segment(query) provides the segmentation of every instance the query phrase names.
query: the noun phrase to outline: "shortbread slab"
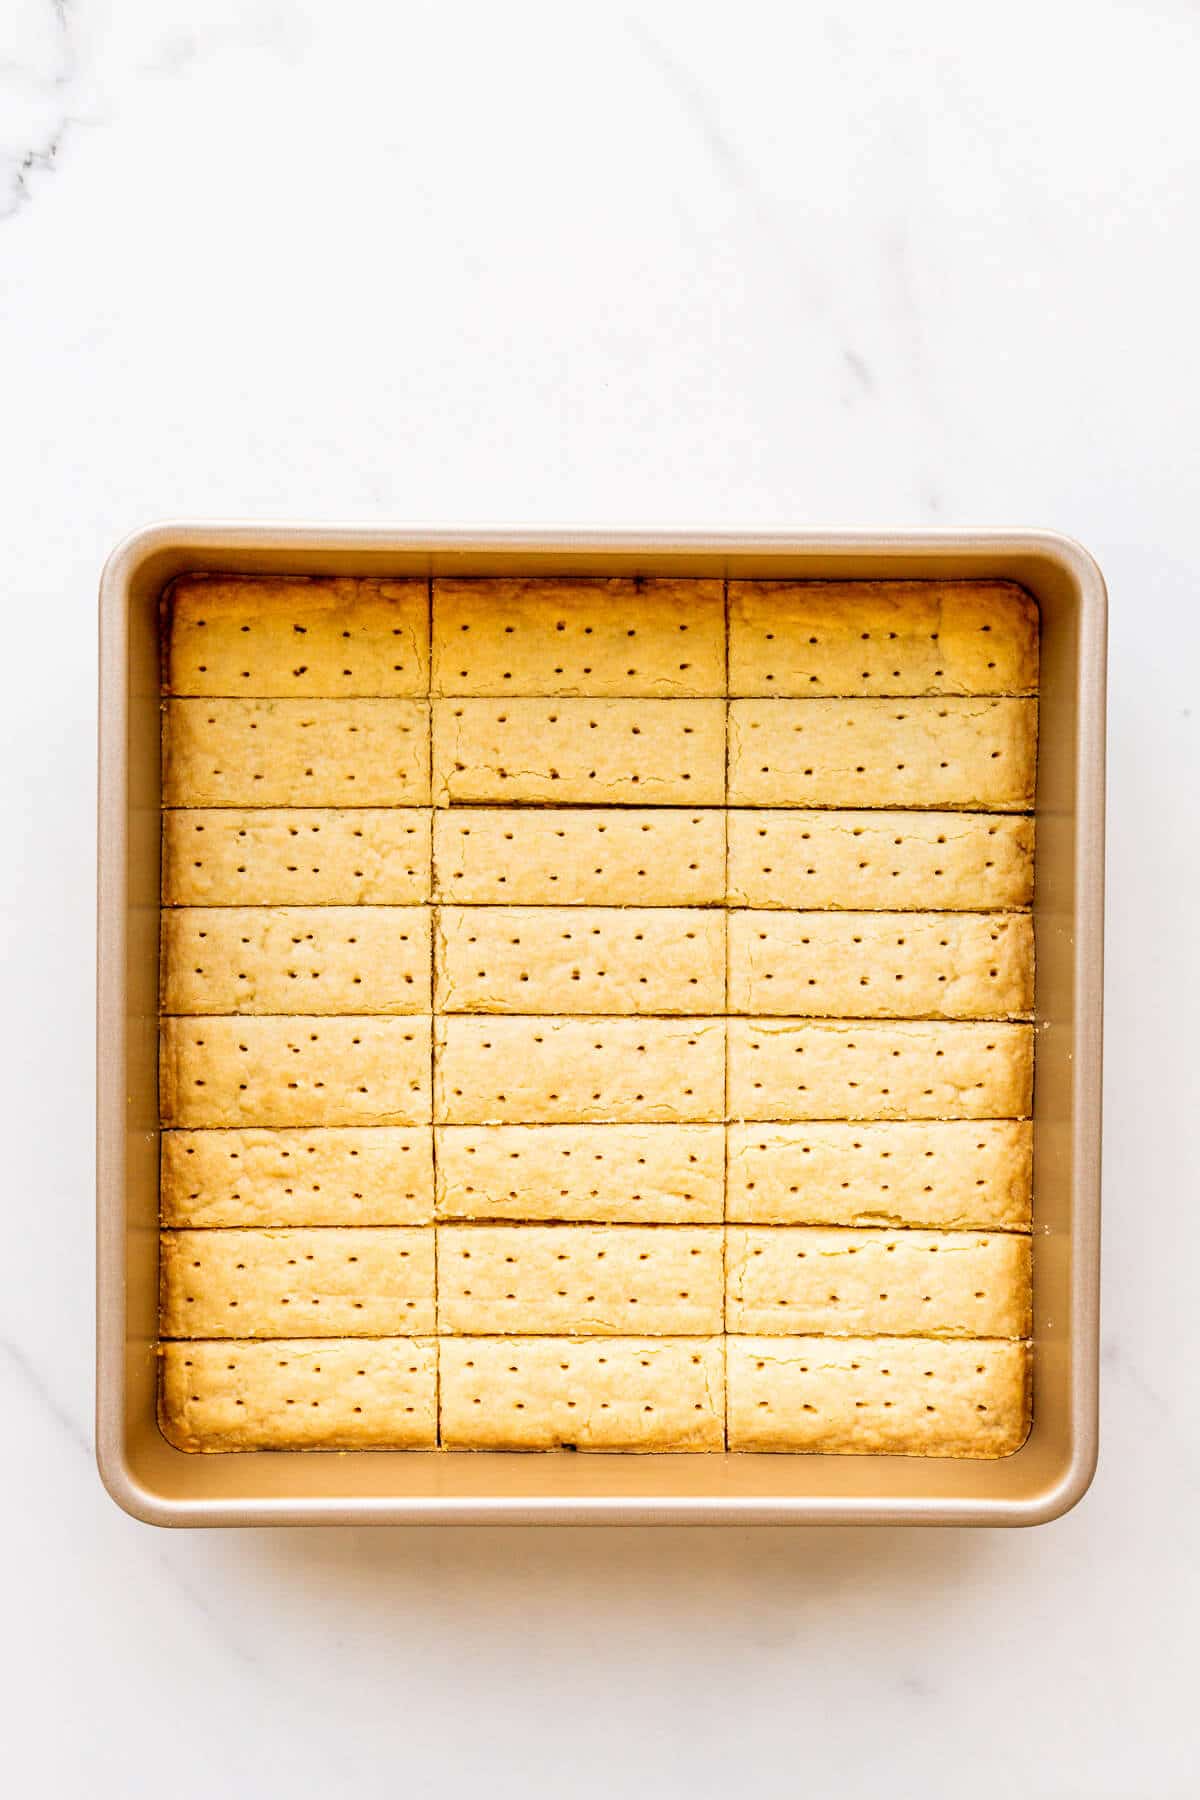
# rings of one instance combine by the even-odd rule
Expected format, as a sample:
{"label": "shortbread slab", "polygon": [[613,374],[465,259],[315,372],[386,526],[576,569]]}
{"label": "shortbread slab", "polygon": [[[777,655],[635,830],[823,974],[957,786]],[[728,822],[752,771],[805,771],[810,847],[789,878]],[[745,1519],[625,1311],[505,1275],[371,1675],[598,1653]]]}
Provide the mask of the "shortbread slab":
{"label": "shortbread slab", "polygon": [[440,1345],[440,1417],[442,1442],[445,1448],[491,1450],[721,1451],[724,1447],[724,1347],[722,1338],[503,1338],[442,1339]]}
{"label": "shortbread slab", "polygon": [[1029,1120],[971,1120],[924,1123],[876,1121],[729,1125],[727,1135],[728,1174],[727,1215],[730,1220],[768,1224],[876,1225],[1028,1229],[1032,1218],[1032,1126]]}
{"label": "shortbread slab", "polygon": [[232,696],[414,696],[427,693],[429,681],[429,595],[426,581],[365,578],[237,577],[198,574],[178,577],[165,594],[166,644],[164,692],[177,695]]}
{"label": "shortbread slab", "polygon": [[257,908],[173,908],[162,913],[160,994],[163,1013],[220,1014],[428,1014],[431,1003],[431,934],[429,909],[421,907],[363,907]]}
{"label": "shortbread slab", "polygon": [[785,1014],[840,1018],[1020,1018],[1032,1013],[1034,956],[1032,919],[1029,914],[969,913],[788,912],[732,911],[728,916],[730,1012],[762,1015]]}
{"label": "shortbread slab", "polygon": [[725,814],[718,808],[695,811],[678,808],[456,808],[434,814],[434,888],[439,899],[463,903],[588,904],[665,906],[721,904],[725,893]]}
{"label": "shortbread slab", "polygon": [[726,1342],[730,1450],[824,1453],[882,1453],[955,1457],[1002,1457],[1019,1449],[1029,1433],[1029,1347],[1019,1342],[926,1340],[913,1338],[729,1337]]}
{"label": "shortbread slab", "polygon": [[723,587],[721,580],[653,579],[507,579],[436,579],[433,586],[433,689],[436,694],[483,696],[722,696],[725,692],[725,627]]}
{"label": "shortbread slab", "polygon": [[947,1232],[837,1229],[775,1226],[730,1226],[726,1235],[726,1330],[783,1336],[796,1334],[1024,1337],[1030,1329],[1030,1238],[1022,1233]]}
{"label": "shortbread slab", "polygon": [[433,795],[436,806],[477,802],[521,802],[709,806],[723,804],[725,789],[725,702],[707,699],[494,700],[469,698],[433,702]]}
{"label": "shortbread slab", "polygon": [[434,1211],[432,1126],[332,1128],[285,1130],[250,1127],[219,1130],[168,1130],[161,1137],[161,1215],[164,1226],[260,1227],[416,1224],[431,1221]]}
{"label": "shortbread slab", "polygon": [[431,1022],[429,1017],[273,1017],[243,1018],[179,1016],[160,1021],[160,1110],[164,1126],[292,1126],[420,1124],[431,1118]]}
{"label": "shortbread slab", "polygon": [[163,905],[398,905],[419,903],[429,899],[431,878],[431,813],[421,807],[325,809],[185,808],[163,812]]}
{"label": "shortbread slab", "polygon": [[840,1023],[730,1018],[728,1026],[728,1114],[735,1120],[1024,1118],[1029,1115],[1032,1096],[1032,1028],[1029,1024],[1000,1022]]}
{"label": "shortbread slab", "polygon": [[729,901],[758,908],[892,909],[1017,909],[1031,905],[1033,885],[1034,820],[1027,816],[944,812],[796,811],[766,808],[728,812]]}
{"label": "shortbread slab", "polygon": [[464,1335],[561,1333],[593,1337],[616,1334],[687,1335],[720,1333],[723,1319],[723,1231],[720,1227],[563,1225],[438,1225],[437,1230],[437,1303],[439,1332]]}
{"label": "shortbread slab", "polygon": [[723,910],[698,908],[443,906],[438,909],[435,931],[437,1011],[446,1013],[657,1014],[704,1014],[724,1011],[726,915]]}
{"label": "shortbread slab", "polygon": [[1037,699],[1008,697],[985,699],[824,699],[734,700],[729,703],[729,801],[732,806],[778,806],[959,808],[1022,811],[1033,807],[1036,766]]}
{"label": "shortbread slab", "polygon": [[285,1339],[250,1342],[168,1342],[161,1346],[160,1420],[164,1435],[175,1448],[190,1452],[304,1449],[433,1448],[437,1441],[437,1344],[430,1337],[386,1337],[360,1340]]}
{"label": "shortbread slab", "polygon": [[1038,685],[1039,618],[1036,602],[1023,588],[1003,581],[733,582],[729,589],[730,694],[757,696],[881,696],[1030,694]]}
{"label": "shortbread slab", "polygon": [[437,1215],[443,1219],[495,1219],[566,1222],[693,1223],[721,1222],[724,1211],[724,1128],[719,1125],[607,1125],[443,1126],[436,1127]]}
{"label": "shortbread slab", "polygon": [[435,1118],[439,1124],[720,1122],[724,1115],[725,1019],[485,1018],[452,1015],[437,1020]]}
{"label": "shortbread slab", "polygon": [[435,1330],[434,1228],[374,1227],[365,1229],[226,1230],[222,1229],[163,1231],[160,1252],[160,1328],[164,1337],[185,1338],[387,1336]]}
{"label": "shortbread slab", "polygon": [[174,699],[166,701],[163,728],[163,806],[168,807],[409,806],[429,803],[429,703],[405,699]]}

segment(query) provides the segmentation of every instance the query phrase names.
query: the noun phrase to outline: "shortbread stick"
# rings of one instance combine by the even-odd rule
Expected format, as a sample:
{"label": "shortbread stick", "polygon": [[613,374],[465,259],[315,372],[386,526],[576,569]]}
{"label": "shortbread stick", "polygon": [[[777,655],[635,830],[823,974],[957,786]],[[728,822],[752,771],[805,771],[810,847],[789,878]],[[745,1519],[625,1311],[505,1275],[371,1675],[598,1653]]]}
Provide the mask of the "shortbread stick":
{"label": "shortbread stick", "polygon": [[172,699],[165,702],[163,733],[163,805],[167,807],[287,807],[408,806],[429,804],[429,734],[427,701],[403,699],[259,699]]}
{"label": "shortbread stick", "polygon": [[721,1331],[723,1310],[722,1235],[721,1227],[558,1225],[438,1225],[437,1232],[438,1327],[444,1335],[563,1334],[587,1337],[641,1333],[657,1335],[702,1335]]}
{"label": "shortbread stick", "polygon": [[1032,1197],[1032,1123],[1028,1120],[943,1120],[932,1122],[880,1121],[731,1124],[727,1129],[727,1217],[738,1222],[768,1224],[881,1225],[1029,1229]]}
{"label": "shortbread stick", "polygon": [[432,1337],[383,1337],[356,1340],[302,1339],[233,1342],[167,1342],[159,1347],[162,1374],[159,1413],[163,1434],[174,1447],[192,1453],[278,1449],[432,1449],[437,1441],[437,1343]]}
{"label": "shortbread stick", "polygon": [[607,1124],[559,1125],[454,1125],[437,1127],[437,1212],[440,1219],[502,1219],[520,1221],[691,1224],[720,1222],[724,1214],[725,1130],[720,1124]]}
{"label": "shortbread stick", "polygon": [[435,931],[436,1004],[438,1012],[584,1014],[707,1014],[725,1009],[726,921],[724,910],[700,908],[441,906]]}
{"label": "shortbread stick", "polygon": [[400,905],[421,903],[429,898],[431,877],[430,811],[419,807],[355,808],[183,808],[164,811],[162,899],[165,906],[188,905]]}
{"label": "shortbread stick", "polygon": [[663,578],[645,580],[439,579],[433,585],[434,655],[433,691],[438,695],[512,696],[723,696],[725,692],[725,622],[721,581]]}
{"label": "shortbread stick", "polygon": [[726,1328],[732,1332],[836,1335],[1025,1336],[1030,1328],[1030,1239],[1018,1233],[899,1231],[790,1227],[730,1226],[726,1246]]}
{"label": "shortbread stick", "polygon": [[332,1226],[414,1224],[429,1222],[434,1214],[432,1126],[326,1127],[305,1130],[256,1127],[163,1131],[161,1138],[161,1216],[166,1226]]}
{"label": "shortbread stick", "polygon": [[730,1450],[983,1457],[1004,1457],[1021,1447],[1029,1431],[1029,1346],[1013,1341],[900,1338],[754,1337],[727,1337],[728,1433]]}
{"label": "shortbread stick", "polygon": [[1029,694],[1038,691],[1038,611],[1032,596],[1014,584],[1000,581],[760,582],[732,581],[729,593],[730,694],[810,697]]}
{"label": "shortbread stick", "polygon": [[384,1336],[434,1331],[434,1230],[430,1227],[376,1227],[327,1230],[171,1230],[161,1233],[161,1327],[164,1337]]}
{"label": "shortbread stick", "polygon": [[434,818],[434,867],[437,898],[446,902],[527,904],[652,906],[719,905],[725,896],[725,814],[721,808],[461,807],[438,811]]}
{"label": "shortbread stick", "polygon": [[650,1338],[473,1337],[440,1339],[440,1411],[442,1444],[449,1449],[661,1451],[721,1451],[724,1447],[724,1341],[720,1337]]}
{"label": "shortbread stick", "polygon": [[193,574],[178,578],[166,592],[167,644],[164,691],[173,695],[317,697],[416,696],[429,692],[428,585],[424,580],[299,577],[257,577]]}
{"label": "shortbread stick", "polygon": [[436,1021],[435,1119],[441,1124],[718,1122],[723,1118],[725,1097],[725,1019],[560,1018],[484,1018],[449,1015]]}
{"label": "shortbread stick", "polygon": [[725,796],[725,702],[714,699],[497,700],[464,698],[433,702],[433,799],[438,807],[482,802],[608,805],[613,804],[707,806],[721,805]]}
{"label": "shortbread stick", "polygon": [[1036,761],[1037,699],[1006,698],[733,700],[729,705],[729,804],[736,806],[912,807],[1025,812],[1033,807]]}
{"label": "shortbread stick", "polygon": [[226,1018],[185,1016],[162,1019],[160,1030],[160,1106],[163,1125],[193,1127],[243,1126],[409,1125],[430,1120],[430,1017],[284,1017]]}
{"label": "shortbread stick", "polygon": [[1028,1024],[1004,1022],[849,1022],[731,1018],[728,1023],[728,1108],[732,1120],[1025,1118],[1032,1104],[1032,1028]]}

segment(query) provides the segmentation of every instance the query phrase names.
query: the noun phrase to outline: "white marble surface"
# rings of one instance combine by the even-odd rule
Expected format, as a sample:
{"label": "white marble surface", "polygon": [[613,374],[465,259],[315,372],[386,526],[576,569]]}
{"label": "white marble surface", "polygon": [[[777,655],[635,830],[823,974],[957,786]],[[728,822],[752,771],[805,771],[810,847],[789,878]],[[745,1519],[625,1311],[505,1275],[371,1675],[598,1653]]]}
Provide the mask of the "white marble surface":
{"label": "white marble surface", "polygon": [[[1196,1174],[1200,738],[1197,502],[1200,147],[1198,13],[1180,0],[960,4],[492,6],[273,0],[12,0],[0,10],[0,415],[5,681],[0,759],[6,1230],[0,1265],[1,1530],[6,1551],[3,1762],[13,1794],[114,1796],[512,1794],[1179,1797],[1194,1792],[1197,1577]],[[1033,1533],[365,1531],[166,1535],[126,1520],[102,1493],[91,1462],[94,590],[103,554],[132,525],[179,514],[432,522],[1050,525],[1081,537],[1106,567],[1113,599],[1103,1449],[1097,1486],[1074,1515]]]}

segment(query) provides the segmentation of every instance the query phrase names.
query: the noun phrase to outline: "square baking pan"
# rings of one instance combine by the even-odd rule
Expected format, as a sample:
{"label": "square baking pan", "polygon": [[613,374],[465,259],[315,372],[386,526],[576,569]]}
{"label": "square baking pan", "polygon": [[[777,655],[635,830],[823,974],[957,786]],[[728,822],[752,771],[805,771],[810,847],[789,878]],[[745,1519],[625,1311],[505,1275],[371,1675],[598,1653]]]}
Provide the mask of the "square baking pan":
{"label": "square baking pan", "polygon": [[[115,550],[101,578],[99,756],[97,1460],[104,1484],[123,1509],[146,1522],[175,1526],[307,1523],[841,1523],[1024,1525],[1056,1518],[1084,1494],[1096,1465],[1097,1433],[1106,594],[1098,566],[1075,542],[1049,533],[655,532],[530,532],[166,523],[139,531]],[[160,812],[159,597],[170,580],[189,570],[248,574],[548,576],[670,575],[762,579],[1004,579],[1022,584],[1038,601],[1042,624],[1040,747],[1037,784],[1034,920],[1037,966],[1034,1132],[1034,1371],[1032,1432],[1021,1450],[997,1461],[866,1455],[478,1453],[392,1451],[183,1454],[165,1441],[156,1418],[159,1129],[157,1087]]]}

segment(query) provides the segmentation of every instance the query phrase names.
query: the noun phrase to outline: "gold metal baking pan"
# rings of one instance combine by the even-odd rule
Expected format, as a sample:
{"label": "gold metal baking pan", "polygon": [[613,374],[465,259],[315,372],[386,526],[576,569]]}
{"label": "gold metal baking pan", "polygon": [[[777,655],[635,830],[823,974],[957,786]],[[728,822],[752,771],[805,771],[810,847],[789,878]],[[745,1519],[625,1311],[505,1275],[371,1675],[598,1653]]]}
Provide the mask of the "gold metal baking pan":
{"label": "gold metal baking pan", "polygon": [[[401,1522],[1033,1524],[1059,1516],[1087,1490],[1097,1454],[1101,1041],[1106,593],[1097,565],[1075,542],[1047,533],[492,532],[187,524],[157,524],[130,537],[112,555],[101,581],[98,1016],[98,1298],[97,1459],[105,1486],[128,1513],[163,1526]],[[1036,810],[1035,1341],[1033,1430],[1018,1453],[995,1461],[882,1456],[479,1454],[432,1452],[185,1454],[169,1446],[156,1423],[157,1245],[158,1241],[157,970],[160,841],[158,599],[170,579],[189,569],[246,573],[548,575],[671,574],[736,578],[1003,578],[1023,584],[1039,601],[1042,623],[1041,731]]]}

